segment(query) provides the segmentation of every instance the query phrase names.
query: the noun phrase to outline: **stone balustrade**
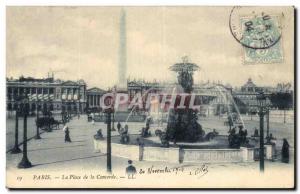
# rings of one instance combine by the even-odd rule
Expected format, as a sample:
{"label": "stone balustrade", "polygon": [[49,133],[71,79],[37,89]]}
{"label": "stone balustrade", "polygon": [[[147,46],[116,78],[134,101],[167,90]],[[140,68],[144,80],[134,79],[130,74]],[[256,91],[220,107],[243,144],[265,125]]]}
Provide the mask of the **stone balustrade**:
{"label": "stone balustrade", "polygon": [[[132,160],[157,161],[161,161],[173,163],[213,163],[236,162],[254,162],[254,148],[250,148],[242,147],[239,149],[190,149],[174,148],[152,147],[148,147],[133,145],[120,144],[116,143],[112,143],[112,155],[130,159]],[[105,140],[94,140],[94,146],[95,150],[105,154],[107,150],[107,144]]]}

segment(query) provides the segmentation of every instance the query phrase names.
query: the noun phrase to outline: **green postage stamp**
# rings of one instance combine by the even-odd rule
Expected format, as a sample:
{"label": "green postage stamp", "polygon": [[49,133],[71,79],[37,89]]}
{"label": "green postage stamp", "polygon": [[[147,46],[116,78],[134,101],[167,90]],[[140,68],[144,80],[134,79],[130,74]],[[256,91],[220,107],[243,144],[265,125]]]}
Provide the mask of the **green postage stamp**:
{"label": "green postage stamp", "polygon": [[243,37],[241,41],[242,45],[248,45],[243,47],[244,52],[243,54],[244,64],[250,64],[273,63],[279,63],[283,61],[283,54],[281,42],[280,23],[278,16],[263,15],[261,16],[256,16],[251,18],[249,17],[242,17],[240,18],[242,34]]}

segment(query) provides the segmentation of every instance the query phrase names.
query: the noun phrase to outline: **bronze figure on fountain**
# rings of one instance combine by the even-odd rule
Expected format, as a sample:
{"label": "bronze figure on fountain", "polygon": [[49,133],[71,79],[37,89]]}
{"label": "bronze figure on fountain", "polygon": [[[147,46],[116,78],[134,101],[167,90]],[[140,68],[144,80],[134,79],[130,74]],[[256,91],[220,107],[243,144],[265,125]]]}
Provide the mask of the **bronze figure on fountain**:
{"label": "bronze figure on fountain", "polygon": [[[205,133],[201,126],[197,121],[198,120],[197,113],[198,111],[190,108],[189,106],[185,106],[185,108],[176,108],[176,104],[181,100],[176,97],[175,108],[170,110],[166,133],[166,140],[173,141],[175,145],[177,141],[178,142],[194,142],[204,140]],[[188,57],[183,57],[183,62],[177,63],[170,67],[171,70],[177,72],[177,77],[179,86],[181,86],[181,91],[176,91],[182,93],[192,94],[193,88],[193,72],[198,70],[200,68],[197,65],[188,61]],[[186,99],[185,104],[189,105],[190,96],[187,96]]]}

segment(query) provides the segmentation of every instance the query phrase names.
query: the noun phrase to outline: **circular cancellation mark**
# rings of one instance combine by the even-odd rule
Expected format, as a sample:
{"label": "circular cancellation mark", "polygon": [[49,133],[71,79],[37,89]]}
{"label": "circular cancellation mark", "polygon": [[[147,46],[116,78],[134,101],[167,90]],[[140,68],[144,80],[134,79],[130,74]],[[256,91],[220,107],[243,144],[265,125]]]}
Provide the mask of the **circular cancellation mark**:
{"label": "circular cancellation mark", "polygon": [[280,40],[281,36],[281,28],[279,20],[276,16],[272,16],[262,11],[263,7],[258,8],[250,7],[246,7],[236,6],[231,9],[229,20],[229,25],[230,31],[234,38],[238,42],[245,47],[255,49],[268,49],[274,45]]}

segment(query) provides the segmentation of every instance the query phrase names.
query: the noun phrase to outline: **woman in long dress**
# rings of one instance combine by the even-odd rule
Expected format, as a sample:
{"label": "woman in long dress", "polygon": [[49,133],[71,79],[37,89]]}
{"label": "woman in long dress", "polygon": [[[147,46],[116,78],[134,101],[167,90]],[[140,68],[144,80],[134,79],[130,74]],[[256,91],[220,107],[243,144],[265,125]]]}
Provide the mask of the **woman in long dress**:
{"label": "woman in long dress", "polygon": [[282,162],[285,163],[289,163],[289,148],[290,146],[287,140],[285,139],[283,139],[282,154]]}
{"label": "woman in long dress", "polygon": [[65,134],[65,142],[71,142],[69,129],[68,126],[65,126],[63,130],[64,130]]}

